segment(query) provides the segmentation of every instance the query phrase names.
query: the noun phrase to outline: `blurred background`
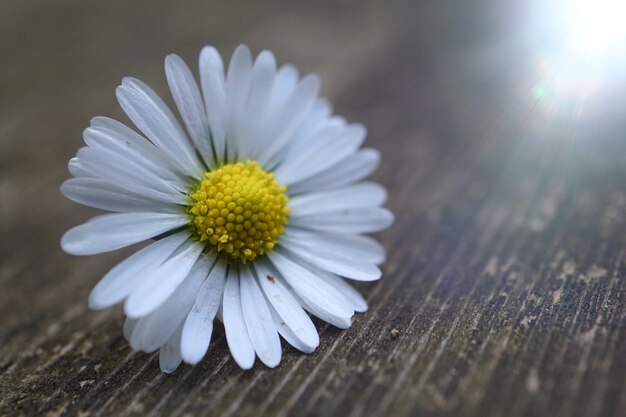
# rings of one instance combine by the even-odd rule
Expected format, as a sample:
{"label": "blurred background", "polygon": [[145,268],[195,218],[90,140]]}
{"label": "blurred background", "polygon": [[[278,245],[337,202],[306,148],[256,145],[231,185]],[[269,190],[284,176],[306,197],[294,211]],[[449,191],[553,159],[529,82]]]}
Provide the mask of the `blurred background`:
{"label": "blurred background", "polygon": [[[421,415],[575,415],[606,416],[626,414],[626,29],[626,3],[618,0],[522,1],[323,1],[311,2],[2,0],[0,12],[0,415],[138,414],[285,415]],[[227,58],[238,44],[247,43],[255,53],[272,49],[280,64],[291,63],[322,78],[322,93],[333,101],[336,113],[368,127],[367,146],[379,148],[384,158],[373,178],[388,187],[396,224],[380,237],[390,254],[380,283],[359,286],[371,304],[371,312],[356,317],[352,329],[344,333],[318,322],[322,343],[316,354],[307,357],[287,348],[282,366],[273,372],[259,366],[244,374],[229,359],[223,338],[219,331],[205,362],[168,376],[160,374],[155,356],[131,353],[121,335],[122,313],[118,310],[88,312],[86,297],[101,275],[132,250],[79,259],[62,253],[58,242],[63,232],[97,213],[64,200],[57,189],[68,176],[66,164],[82,143],[81,134],[92,116],[103,115],[129,122],[115,101],[115,88],[127,74],[145,81],[172,105],[163,70],[164,56],[179,53],[197,73],[197,57],[202,45],[213,44]]]}

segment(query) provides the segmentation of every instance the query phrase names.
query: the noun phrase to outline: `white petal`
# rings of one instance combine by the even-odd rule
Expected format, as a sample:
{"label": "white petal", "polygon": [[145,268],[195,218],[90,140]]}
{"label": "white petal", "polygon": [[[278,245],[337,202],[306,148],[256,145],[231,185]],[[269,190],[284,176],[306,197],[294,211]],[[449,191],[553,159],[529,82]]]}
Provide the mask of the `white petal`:
{"label": "white petal", "polygon": [[280,108],[283,107],[293,92],[298,82],[299,74],[297,68],[290,64],[282,66],[278,71],[273,89],[272,94],[268,103],[268,107],[273,114]]}
{"label": "white petal", "polygon": [[122,123],[113,119],[106,117],[98,116],[91,119],[90,125],[95,128],[101,128],[107,130],[112,140],[120,141],[138,150],[147,158],[149,158],[157,164],[162,164],[165,171],[176,171],[176,174],[180,174],[181,172],[173,161],[149,140]]}
{"label": "white petal", "polygon": [[114,152],[105,149],[81,148],[77,154],[85,169],[90,172],[93,176],[110,181],[132,192],[143,195],[152,195],[159,196],[159,201],[173,202],[182,204],[186,201],[183,193],[168,182],[159,177],[154,173],[121,157]]}
{"label": "white petal", "polygon": [[330,252],[347,259],[360,260],[365,259],[374,264],[380,264],[384,262],[386,258],[386,253],[384,247],[374,239],[368,236],[343,234],[320,232],[294,228],[287,226],[284,236],[281,236],[281,243],[288,241],[291,243],[286,247],[291,247],[292,242],[296,245],[321,255]]}
{"label": "white petal", "polygon": [[225,123],[227,135],[227,155],[229,161],[234,161],[239,151],[239,145],[241,141],[239,129],[239,125],[240,117],[248,117],[248,115],[243,115],[243,111],[250,85],[250,77],[252,65],[252,59],[250,51],[248,47],[244,45],[240,45],[235,50],[229,63],[225,88],[226,93],[225,100]]}
{"label": "white petal", "polygon": [[190,311],[185,320],[181,342],[181,352],[185,362],[193,365],[199,362],[207,352],[211,338],[213,326],[213,322],[222,298],[227,271],[227,264],[222,260],[218,259],[209,275],[197,293],[193,306]]}
{"label": "white petal", "polygon": [[345,233],[356,234],[377,232],[385,229],[393,223],[393,214],[388,210],[384,208],[368,208],[364,209],[353,209],[327,213],[302,216],[290,216],[289,221],[290,226],[296,226],[308,229],[339,233]]}
{"label": "white petal", "polygon": [[125,313],[128,317],[135,318],[143,317],[149,314],[158,308],[176,289],[180,284],[185,279],[203,250],[204,245],[190,239],[179,248],[177,253],[161,265],[134,290],[126,300],[124,307]]}
{"label": "white petal", "polygon": [[157,241],[137,252],[118,264],[107,273],[100,281],[91,292],[89,296],[89,307],[96,310],[107,308],[121,301],[132,292],[145,276],[145,274],[155,269],[160,265],[189,237],[189,232],[180,232]]}
{"label": "white petal", "polygon": [[291,215],[298,216],[347,210],[380,206],[386,202],[387,194],[385,188],[378,184],[369,182],[360,183],[333,190],[311,193],[293,197],[289,200],[289,206],[291,210]]}
{"label": "white petal", "polygon": [[[316,316],[322,320],[337,327],[341,329],[347,329],[351,327],[352,323],[352,316],[348,317],[344,316],[337,316],[330,313],[326,310],[322,309],[318,306],[309,302],[297,294],[296,293],[295,297],[305,310],[311,314]],[[351,307],[351,304],[347,299],[346,301]]]}
{"label": "white petal", "polygon": [[366,130],[362,125],[354,124],[340,129],[332,128],[328,132],[320,134],[317,143],[306,153],[280,166],[276,172],[276,176],[282,184],[287,185],[301,181],[318,173],[322,172],[351,155],[360,147],[364,140],[366,135]]}
{"label": "white petal", "polygon": [[139,80],[128,77],[123,79],[122,84],[116,90],[117,97],[121,106],[129,117],[135,124],[154,144],[177,164],[184,172],[196,177],[201,176],[204,170],[194,153],[194,151],[183,130],[168,107],[155,92]]}
{"label": "white petal", "polygon": [[72,157],[68,162],[68,170],[71,175],[77,178],[86,177],[95,177],[89,170],[85,169],[84,164],[80,161],[78,157]]}
{"label": "white petal", "polygon": [[249,337],[242,312],[239,279],[239,273],[235,267],[230,267],[224,290],[223,301],[223,318],[227,342],[232,355],[237,364],[244,369],[249,369],[253,366],[255,357],[254,348]]}
{"label": "white petal", "polygon": [[283,148],[304,118],[312,107],[319,92],[320,84],[319,78],[315,75],[308,75],[300,81],[283,106],[279,107],[276,111],[271,124],[267,138],[272,138],[264,143],[268,145],[262,148],[257,157],[260,164],[264,166]]}
{"label": "white petal", "polygon": [[302,352],[307,353],[312,353],[316,349],[319,344],[319,337],[318,340],[318,344],[313,347],[304,343],[298,338],[277,313],[270,304],[270,309],[274,323],[279,334],[291,345]]}
{"label": "white petal", "polygon": [[295,242],[285,240],[284,248],[291,254],[296,257],[319,268],[342,276],[348,278],[360,281],[374,281],[379,279],[382,274],[381,270],[373,263],[366,259],[361,260],[357,259],[348,259],[340,254],[327,251],[320,247],[317,253],[312,252],[307,248],[293,243]]}
{"label": "white petal", "polygon": [[115,250],[159,235],[175,229],[188,223],[189,219],[185,215],[156,213],[123,213],[119,214],[107,214],[95,217],[83,224],[75,227],[66,232],[61,240],[61,246],[65,252],[75,255],[91,255]]}
{"label": "white petal", "polygon": [[139,320],[136,319],[126,318],[123,327],[123,334],[126,340],[130,341],[135,328],[139,321]]}
{"label": "white petal", "polygon": [[361,281],[371,281],[379,279],[382,274],[376,264],[381,262],[384,258],[384,249],[373,240],[363,236],[314,232],[289,227],[285,235],[281,236],[281,246],[301,259],[324,270],[340,275],[344,277]]}
{"label": "white petal", "polygon": [[291,194],[297,194],[319,190],[337,188],[362,180],[374,172],[380,161],[380,153],[374,149],[361,149],[330,167],[301,181],[289,185],[288,192]]}
{"label": "white petal", "polygon": [[106,121],[106,125],[101,127],[102,120],[95,118],[90,123],[97,123],[86,129],[83,133],[84,141],[90,148],[107,150],[115,153],[120,157],[126,160],[127,164],[138,165],[152,173],[158,177],[168,181],[174,185],[181,184],[183,179],[176,171],[175,165],[157,148],[150,142],[122,124],[111,119]]}
{"label": "white petal", "polygon": [[316,275],[334,287],[338,291],[344,295],[346,299],[350,301],[353,309],[357,312],[365,312],[368,308],[368,304],[364,297],[344,279],[337,276],[336,275],[319,270],[315,270]]}
{"label": "white petal", "polygon": [[207,277],[216,257],[214,252],[200,257],[188,275],[176,290],[157,310],[146,316],[141,318],[134,333],[131,345],[135,350],[154,351],[167,341],[177,328],[185,319],[195,300],[198,291]]}
{"label": "white petal", "polygon": [[350,323],[350,319],[354,312],[349,301],[339,292],[333,287],[307,269],[295,262],[287,256],[279,249],[272,251],[268,256],[272,263],[285,279],[288,284],[292,287],[304,304],[313,314],[330,323],[343,328]]}
{"label": "white petal", "polygon": [[161,370],[166,373],[172,373],[179,366],[182,361],[182,358],[180,348],[181,330],[182,326],[179,327],[165,344],[161,347],[159,357],[159,362]]}
{"label": "white petal", "polygon": [[79,157],[89,171],[94,171],[99,168],[95,175],[105,179],[118,179],[125,178],[125,182],[131,182],[169,194],[179,197],[180,193],[186,191],[188,187],[188,180],[177,176],[177,174],[167,168],[158,161],[154,161],[133,150],[129,151],[128,146],[109,140],[105,143],[101,132],[88,129],[84,131],[85,141],[89,146],[89,151],[79,151]]}
{"label": "white petal", "polygon": [[299,341],[298,348],[305,346],[307,352],[313,351],[319,344],[319,336],[313,323],[309,317],[288,289],[280,281],[278,272],[274,270],[268,262],[263,259],[257,259],[254,264],[257,276],[265,295],[281,321],[290,331],[293,337]]}
{"label": "white petal", "polygon": [[283,160],[287,161],[294,158],[298,157],[302,152],[306,152],[315,143],[315,139],[320,132],[329,125],[334,125],[345,126],[345,120],[335,117],[331,117],[332,109],[331,103],[326,99],[318,97],[315,101],[311,109],[304,120],[299,126],[290,139],[284,150]]}
{"label": "white petal", "polygon": [[211,134],[211,140],[216,154],[213,166],[225,156],[226,137],[225,134],[224,117],[225,85],[224,66],[220,55],[213,47],[207,46],[202,49],[199,59],[199,68],[202,91],[209,125]]}
{"label": "white petal", "polygon": [[66,197],[75,202],[84,205],[104,210],[118,212],[149,212],[151,211],[163,213],[180,213],[184,210],[178,205],[156,201],[120,188],[108,181],[96,178],[75,178],[67,180],[63,183],[60,190]]}
{"label": "white petal", "polygon": [[[346,119],[336,116],[330,116],[309,127],[309,131],[301,132],[307,126],[308,118],[304,120],[290,141],[280,154],[280,163],[275,169],[275,174],[281,181],[285,182],[298,171],[297,167],[312,158],[330,143],[334,142],[344,134],[347,128]],[[313,108],[309,113],[313,113]]]}
{"label": "white petal", "polygon": [[271,368],[276,366],[280,363],[282,351],[279,337],[275,327],[266,301],[250,269],[247,265],[240,265],[240,279],[241,305],[246,326],[252,344],[259,359],[267,366]]}
{"label": "white petal", "polygon": [[239,134],[241,141],[239,151],[239,159],[244,160],[254,154],[254,150],[259,146],[258,139],[259,133],[265,127],[268,111],[268,102],[274,84],[276,73],[276,60],[271,52],[264,50],[259,55],[255,61],[252,68],[249,95],[243,111],[238,123],[240,127]]}
{"label": "white petal", "polygon": [[[185,199],[183,195],[179,193],[177,197],[175,194],[169,194],[144,186],[131,182],[125,180],[123,174],[112,172],[109,170],[93,169],[93,164],[86,166],[80,159],[76,157],[71,159],[68,165],[71,174],[78,179],[87,179],[85,178],[98,179],[110,183],[130,194],[144,197],[158,202],[176,205],[185,203]],[[108,177],[105,179],[101,178],[101,175]]]}
{"label": "white petal", "polygon": [[174,53],[166,57],[165,66],[168,83],[175,102],[184,122],[190,137],[203,158],[206,164],[209,165],[213,162],[213,154],[211,149],[209,127],[206,113],[203,101],[197,84],[190,70],[181,58]]}

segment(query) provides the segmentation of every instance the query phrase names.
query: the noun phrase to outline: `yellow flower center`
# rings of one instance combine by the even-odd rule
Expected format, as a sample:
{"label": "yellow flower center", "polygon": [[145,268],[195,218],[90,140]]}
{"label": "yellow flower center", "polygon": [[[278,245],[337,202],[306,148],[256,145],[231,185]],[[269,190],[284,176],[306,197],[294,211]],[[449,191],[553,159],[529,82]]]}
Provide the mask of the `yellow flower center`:
{"label": "yellow flower center", "polygon": [[219,252],[224,252],[234,259],[244,263],[272,250],[287,223],[289,212],[286,188],[278,183],[272,174],[263,170],[255,160],[222,165],[219,169],[205,173],[204,178],[197,187],[190,193],[191,203],[188,210],[192,217],[191,226],[199,240],[212,244]]}

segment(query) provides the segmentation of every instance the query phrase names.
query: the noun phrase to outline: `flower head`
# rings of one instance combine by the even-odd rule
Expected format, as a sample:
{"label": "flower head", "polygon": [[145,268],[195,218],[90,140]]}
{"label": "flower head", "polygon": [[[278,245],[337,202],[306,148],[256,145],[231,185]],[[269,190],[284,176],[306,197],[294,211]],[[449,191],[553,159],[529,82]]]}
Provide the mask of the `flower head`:
{"label": "flower head", "polygon": [[68,164],[73,178],[62,184],[61,191],[74,202],[112,212],[96,217],[68,231],[61,240],[62,249],[71,254],[88,255],[107,252],[147,240],[154,240],[107,272],[89,296],[90,308],[102,309],[123,301],[126,318],[124,334],[133,349],[150,352],[159,349],[162,371],[171,372],[183,361],[195,365],[207,353],[215,317],[224,323],[228,345],[236,362],[244,369],[252,367],[256,356],[269,367],[277,366],[281,358],[280,336],[299,350],[311,353],[319,344],[319,336],[307,312],[341,328],[349,328],[353,314],[367,310],[367,302],[345,279],[367,281],[379,279],[386,252],[376,241],[363,235],[389,227],[394,217],[383,206],[387,196],[383,187],[363,180],[379,165],[378,151],[360,148],[366,133],[361,125],[352,125],[333,115],[329,102],[318,96],[319,80],[314,74],[300,78],[296,69],[288,64],[278,68],[271,52],[263,51],[253,60],[248,48],[240,45],[233,54],[226,73],[219,53],[212,47],[204,47],[199,58],[200,86],[185,63],[175,54],[165,58],[167,80],[183,125],[153,90],[139,80],[126,77],[116,91],[121,106],[142,134],[112,119],[96,116],[84,133],[85,145]]}
{"label": "flower head", "polygon": [[285,187],[280,185],[271,173],[264,171],[257,162],[247,161],[223,165],[217,169],[206,173],[205,178],[190,196],[192,200],[189,210],[195,227],[196,237],[202,242],[209,242],[218,252],[223,251],[232,258],[243,263],[254,260],[258,256],[271,251],[284,230],[290,210],[288,206],[289,199]]}

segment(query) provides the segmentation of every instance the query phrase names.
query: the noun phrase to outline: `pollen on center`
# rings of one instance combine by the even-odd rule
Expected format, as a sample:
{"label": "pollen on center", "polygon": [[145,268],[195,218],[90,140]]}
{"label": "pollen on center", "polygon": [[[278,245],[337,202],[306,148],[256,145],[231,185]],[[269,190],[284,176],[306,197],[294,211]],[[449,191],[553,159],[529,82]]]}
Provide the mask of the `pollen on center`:
{"label": "pollen on center", "polygon": [[223,165],[219,169],[205,173],[204,178],[190,194],[191,201],[188,210],[192,218],[191,227],[199,240],[212,245],[220,252],[224,252],[232,258],[243,263],[254,260],[258,256],[272,251],[288,220],[289,212],[286,188],[278,183],[272,174],[262,169],[256,161],[247,161]]}

